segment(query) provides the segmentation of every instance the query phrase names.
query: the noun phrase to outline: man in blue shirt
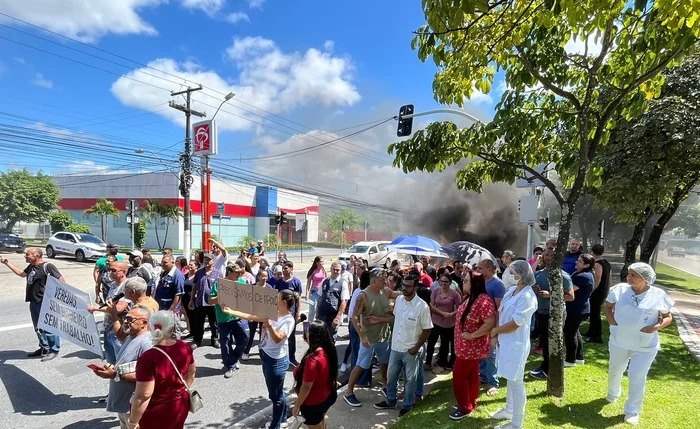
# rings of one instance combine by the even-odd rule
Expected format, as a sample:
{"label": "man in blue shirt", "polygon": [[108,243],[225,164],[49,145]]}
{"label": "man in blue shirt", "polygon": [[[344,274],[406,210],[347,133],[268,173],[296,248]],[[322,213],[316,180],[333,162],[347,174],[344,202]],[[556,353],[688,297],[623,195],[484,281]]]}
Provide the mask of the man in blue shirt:
{"label": "man in blue shirt", "polygon": [[300,320],[299,314],[300,304],[300,297],[302,293],[302,285],[301,280],[293,276],[293,267],[294,265],[292,261],[287,261],[282,264],[282,278],[277,280],[274,287],[279,291],[290,290],[295,293],[295,302],[291,309],[291,313],[295,319],[295,324],[293,334],[288,338],[289,356],[290,365],[299,366],[295,356],[296,350],[296,340],[295,335],[296,329],[296,325]]}
{"label": "man in blue shirt", "polygon": [[581,254],[581,243],[579,239],[574,238],[569,241],[569,249],[564,256],[562,264],[562,269],[570,275],[572,275],[576,270],[575,266],[576,262]]}
{"label": "man in blue shirt", "polygon": [[[499,307],[502,299],[506,291],[504,284],[496,275],[496,264],[490,259],[485,259],[480,261],[475,270],[481,273],[484,277],[486,285],[486,292],[494,300],[497,309]],[[489,356],[480,361],[479,373],[484,381],[490,386],[487,392],[487,396],[493,396],[498,392],[499,382],[497,375],[496,356],[495,347],[491,347]]]}
{"label": "man in blue shirt", "polygon": [[184,293],[184,275],[176,268],[173,255],[164,255],[161,261],[162,275],[156,289],[154,298],[159,304],[160,310],[170,310],[174,313]]}

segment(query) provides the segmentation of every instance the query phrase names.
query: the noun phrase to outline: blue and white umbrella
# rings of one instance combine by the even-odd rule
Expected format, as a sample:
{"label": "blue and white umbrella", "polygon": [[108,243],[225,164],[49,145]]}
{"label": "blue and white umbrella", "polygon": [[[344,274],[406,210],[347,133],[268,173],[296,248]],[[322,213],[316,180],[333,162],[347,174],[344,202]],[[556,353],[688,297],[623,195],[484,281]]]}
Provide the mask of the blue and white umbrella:
{"label": "blue and white umbrella", "polygon": [[419,256],[426,256],[444,258],[448,258],[449,256],[438,242],[430,238],[418,235],[402,235],[393,240],[387,247],[391,251],[392,251]]}

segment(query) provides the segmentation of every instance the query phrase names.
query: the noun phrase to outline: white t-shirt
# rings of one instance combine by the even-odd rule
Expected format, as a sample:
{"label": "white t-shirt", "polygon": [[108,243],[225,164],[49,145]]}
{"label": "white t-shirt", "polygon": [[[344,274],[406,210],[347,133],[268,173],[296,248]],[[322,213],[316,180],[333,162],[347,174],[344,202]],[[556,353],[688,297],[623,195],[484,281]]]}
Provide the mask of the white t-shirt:
{"label": "white t-shirt", "polygon": [[341,275],[341,276],[345,281],[348,286],[349,290],[353,288],[353,277],[352,273],[348,270],[345,270]]}
{"label": "white t-shirt", "polygon": [[660,348],[659,336],[658,332],[648,333],[641,332],[642,327],[655,325],[659,322],[660,314],[669,313],[675,302],[661,289],[652,285],[646,292],[636,295],[628,283],[620,283],[611,289],[606,300],[608,303],[615,304],[614,316],[618,326],[610,325],[610,344],[620,348],[642,352],[656,350]]}
{"label": "white t-shirt", "polygon": [[399,296],[396,300],[394,307],[394,312],[395,318],[392,338],[391,343],[391,349],[398,352],[405,352],[414,347],[425,329],[433,329],[433,324],[430,315],[430,309],[425,301],[415,295],[411,301],[406,301],[405,296]]}
{"label": "white t-shirt", "polygon": [[275,331],[282,331],[287,334],[286,338],[277,343],[272,340],[267,329],[262,327],[261,341],[259,347],[262,350],[270,357],[276,359],[282,358],[288,354],[288,339],[293,333],[295,321],[293,316],[290,314],[279,318],[277,321],[272,321],[271,325]]}
{"label": "white t-shirt", "polygon": [[350,301],[348,309],[348,314],[351,319],[352,317],[356,302],[358,296],[362,290],[360,288],[356,288],[353,292]]}
{"label": "white t-shirt", "polygon": [[219,255],[218,255],[215,260],[213,266],[214,268],[218,270],[222,273],[226,273],[225,269],[227,264],[227,259],[228,259],[223,253]]}

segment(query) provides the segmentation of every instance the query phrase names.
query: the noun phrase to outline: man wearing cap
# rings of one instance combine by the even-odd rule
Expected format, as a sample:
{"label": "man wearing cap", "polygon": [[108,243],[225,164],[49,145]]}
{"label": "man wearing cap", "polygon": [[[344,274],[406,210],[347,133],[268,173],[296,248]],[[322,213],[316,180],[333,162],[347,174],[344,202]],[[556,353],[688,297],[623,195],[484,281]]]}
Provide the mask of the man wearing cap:
{"label": "man wearing cap", "polygon": [[124,260],[123,256],[119,254],[119,248],[116,244],[110,243],[106,247],[107,251],[106,255],[99,258],[96,262],[93,272],[93,278],[95,283],[96,293],[96,302],[100,304],[104,302],[109,291],[110,286],[108,282],[105,281],[107,272],[107,256],[114,256],[119,263]]}
{"label": "man wearing cap", "polygon": [[127,277],[139,277],[143,279],[147,284],[151,281],[152,277],[152,273],[143,265],[143,253],[138,250],[133,250],[127,253],[131,266],[127,273]]}
{"label": "man wearing cap", "polygon": [[162,274],[157,286],[154,298],[159,304],[160,310],[168,310],[174,312],[180,302],[182,295],[184,295],[184,276],[176,266],[174,257],[171,254],[162,256],[161,262]]}
{"label": "man wearing cap", "polygon": [[228,253],[224,245],[212,238],[207,241],[211,244],[211,252],[214,256],[214,261],[213,268],[224,274],[227,263]]}
{"label": "man wearing cap", "polygon": [[193,338],[192,348],[200,347],[203,339],[204,331],[204,321],[208,318],[211,334],[211,345],[216,348],[220,347],[217,332],[217,324],[215,307],[210,301],[210,296],[213,286],[217,279],[224,277],[223,273],[214,267],[217,256],[211,253],[204,253],[203,260],[204,260],[203,267],[196,271],[193,281],[193,285],[190,302],[188,303],[189,309],[193,311],[193,318],[190,323],[191,331]]}

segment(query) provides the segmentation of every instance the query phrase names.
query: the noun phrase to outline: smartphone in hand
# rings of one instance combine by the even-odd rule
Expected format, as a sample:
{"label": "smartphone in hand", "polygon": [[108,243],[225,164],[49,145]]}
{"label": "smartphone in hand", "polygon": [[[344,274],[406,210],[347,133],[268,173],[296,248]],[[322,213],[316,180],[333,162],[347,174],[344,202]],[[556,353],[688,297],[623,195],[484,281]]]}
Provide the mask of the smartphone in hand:
{"label": "smartphone in hand", "polygon": [[94,371],[98,370],[102,370],[103,368],[102,366],[92,363],[91,363],[87,365],[87,367]]}

